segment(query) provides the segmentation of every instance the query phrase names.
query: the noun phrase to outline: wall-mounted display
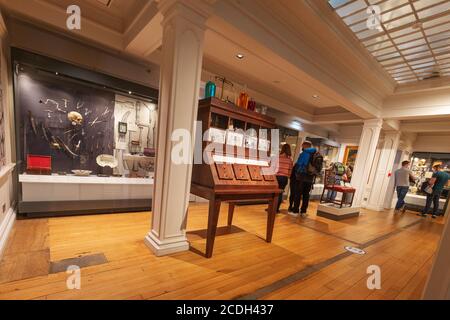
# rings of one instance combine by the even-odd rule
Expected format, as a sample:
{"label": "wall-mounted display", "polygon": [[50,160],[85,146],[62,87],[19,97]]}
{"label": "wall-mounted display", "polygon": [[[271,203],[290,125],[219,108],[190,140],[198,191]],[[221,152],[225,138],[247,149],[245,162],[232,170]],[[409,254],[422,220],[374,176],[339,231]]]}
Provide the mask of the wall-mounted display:
{"label": "wall-mounted display", "polygon": [[350,166],[354,167],[355,164],[358,151],[358,146],[347,146],[345,152],[344,156],[344,160],[343,162],[345,166]]}
{"label": "wall-mounted display", "polygon": [[97,174],[96,156],[100,154],[112,154],[114,147],[114,113],[115,93],[105,91],[90,87],[84,84],[72,82],[37,70],[27,66],[20,66],[17,77],[16,98],[16,111],[20,122],[19,135],[21,158],[26,159],[28,155],[44,155],[52,157],[52,171],[57,172],[71,172],[71,170],[89,170]]}

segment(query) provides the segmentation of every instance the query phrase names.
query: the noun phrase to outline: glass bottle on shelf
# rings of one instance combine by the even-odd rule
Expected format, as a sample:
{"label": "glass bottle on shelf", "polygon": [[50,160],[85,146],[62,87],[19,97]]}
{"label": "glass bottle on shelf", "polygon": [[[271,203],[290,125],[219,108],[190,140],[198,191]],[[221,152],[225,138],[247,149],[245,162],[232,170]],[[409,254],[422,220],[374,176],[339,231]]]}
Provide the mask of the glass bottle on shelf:
{"label": "glass bottle on shelf", "polygon": [[246,91],[247,91],[247,89],[246,84],[243,89],[239,95],[238,102],[238,106],[243,108],[246,109],[247,109],[249,100],[249,96]]}
{"label": "glass bottle on shelf", "polygon": [[208,98],[215,97],[216,93],[216,84],[214,83],[212,78],[210,78],[210,80],[206,83],[205,90],[205,98]]}
{"label": "glass bottle on shelf", "polygon": [[247,109],[251,111],[255,111],[256,109],[256,102],[252,97],[248,103],[248,107]]}

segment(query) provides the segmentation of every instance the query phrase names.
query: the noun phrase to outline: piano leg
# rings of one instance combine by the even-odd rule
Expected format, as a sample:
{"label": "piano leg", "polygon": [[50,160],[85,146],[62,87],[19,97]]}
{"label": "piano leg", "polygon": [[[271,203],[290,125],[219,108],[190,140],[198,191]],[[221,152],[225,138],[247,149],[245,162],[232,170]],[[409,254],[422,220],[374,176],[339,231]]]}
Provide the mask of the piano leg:
{"label": "piano leg", "polygon": [[214,198],[209,201],[208,225],[207,233],[206,250],[206,258],[210,258],[212,256],[217,227],[218,220],[220,209],[221,204],[221,200],[219,199]]}
{"label": "piano leg", "polygon": [[236,203],[230,202],[228,204],[228,226],[231,227],[232,225],[233,218],[234,214],[235,204]]}
{"label": "piano leg", "polygon": [[278,196],[279,195],[275,194],[272,199],[269,200],[267,224],[266,237],[266,242],[270,243],[272,240],[274,226],[276,214],[276,210],[278,201]]}

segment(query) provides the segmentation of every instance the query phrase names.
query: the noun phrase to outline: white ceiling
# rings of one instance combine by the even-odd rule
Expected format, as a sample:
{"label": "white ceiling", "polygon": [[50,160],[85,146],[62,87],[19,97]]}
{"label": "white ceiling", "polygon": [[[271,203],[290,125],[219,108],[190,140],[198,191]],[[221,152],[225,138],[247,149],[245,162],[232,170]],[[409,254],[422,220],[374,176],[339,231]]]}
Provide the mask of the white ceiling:
{"label": "white ceiling", "polygon": [[432,78],[450,76],[450,0],[328,0],[336,13],[351,30],[372,55],[399,84],[415,82]]}
{"label": "white ceiling", "polygon": [[[326,52],[328,48],[337,47],[342,40],[337,32],[327,32],[326,28],[332,29],[329,20],[323,23],[315,16],[308,17],[309,12],[304,13],[302,3],[318,3],[318,0],[305,0],[298,5],[288,0],[280,0],[279,5],[268,0],[251,0],[237,3],[244,5],[256,3],[263,4],[278,20],[283,13],[287,19],[279,30],[288,27],[296,32],[288,35],[304,41],[301,37],[308,37],[311,46],[319,44],[315,47],[304,47],[300,54],[306,56],[316,49],[325,54],[319,57],[314,55],[313,61],[301,62],[311,70],[320,65],[320,73],[307,72],[301,67],[281,56],[266,43],[245,41],[253,39],[234,25],[222,32],[223,27],[229,23],[226,18],[214,16],[209,20],[204,43],[205,67],[212,66],[217,70],[223,70],[223,76],[234,77],[236,82],[242,85],[246,84],[256,91],[272,98],[273,106],[297,119],[308,119],[309,123],[314,122],[319,126],[336,128],[338,123],[361,123],[363,118],[371,117],[366,113],[353,111],[361,106],[353,107],[359,103],[366,104],[365,97],[359,89],[369,87],[371,96],[369,103],[381,109],[383,101],[382,93],[394,83],[384,72],[365,52],[352,54],[353,46],[338,47],[339,51]],[[69,4],[77,4],[82,8],[82,14],[90,23],[89,27],[93,30],[95,25],[99,26],[97,30],[113,30],[111,38],[96,37],[91,34],[84,34],[91,42],[107,46],[114,42],[110,47],[114,52],[118,50],[148,61],[153,57],[158,57],[161,38],[160,16],[155,20],[156,15],[149,9],[150,4],[155,5],[153,0],[113,0],[108,7],[103,2],[108,0],[26,0],[35,5],[40,3],[64,10]],[[393,3],[397,1],[400,7],[406,1],[414,6],[422,1],[443,2],[450,2],[449,0],[366,0],[370,3]],[[45,15],[35,15],[24,10],[25,6],[19,6],[21,17],[28,17],[36,23],[50,23]],[[349,68],[354,74],[361,75],[360,69],[351,70],[357,63],[374,72],[367,72],[359,78],[352,78],[353,74],[346,74]],[[324,71],[331,67],[336,68],[328,83],[322,82]],[[330,14],[338,19],[328,6],[326,0],[321,1],[329,12],[321,8],[317,16]],[[344,7],[364,0],[340,0],[341,4],[336,6],[338,10]],[[303,25],[321,30],[319,39],[307,29]],[[138,17],[149,14],[148,20],[142,24]],[[341,89],[350,89],[351,95],[341,94]],[[401,103],[394,100],[396,110],[402,108]],[[246,57],[240,60],[235,57],[240,52]],[[377,84],[386,82],[386,87],[380,89]],[[330,53],[336,55],[336,61],[326,55]],[[356,99],[348,103],[346,99],[352,96]],[[326,57],[329,64],[321,64]],[[377,68],[383,72],[380,77]],[[10,0],[0,0],[3,4]],[[346,113],[353,116],[346,118]],[[285,7],[289,9],[282,12]]]}

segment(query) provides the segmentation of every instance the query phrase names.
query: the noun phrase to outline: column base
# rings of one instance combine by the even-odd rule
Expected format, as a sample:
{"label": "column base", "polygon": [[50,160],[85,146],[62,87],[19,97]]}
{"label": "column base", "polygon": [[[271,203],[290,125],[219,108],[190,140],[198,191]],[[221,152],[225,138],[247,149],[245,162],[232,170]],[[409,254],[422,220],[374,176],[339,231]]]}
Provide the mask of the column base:
{"label": "column base", "polygon": [[151,232],[147,234],[144,240],[145,243],[153,253],[157,256],[164,256],[183,251],[189,251],[189,243],[186,237],[184,236],[177,237],[175,240],[165,241],[161,241]]}

